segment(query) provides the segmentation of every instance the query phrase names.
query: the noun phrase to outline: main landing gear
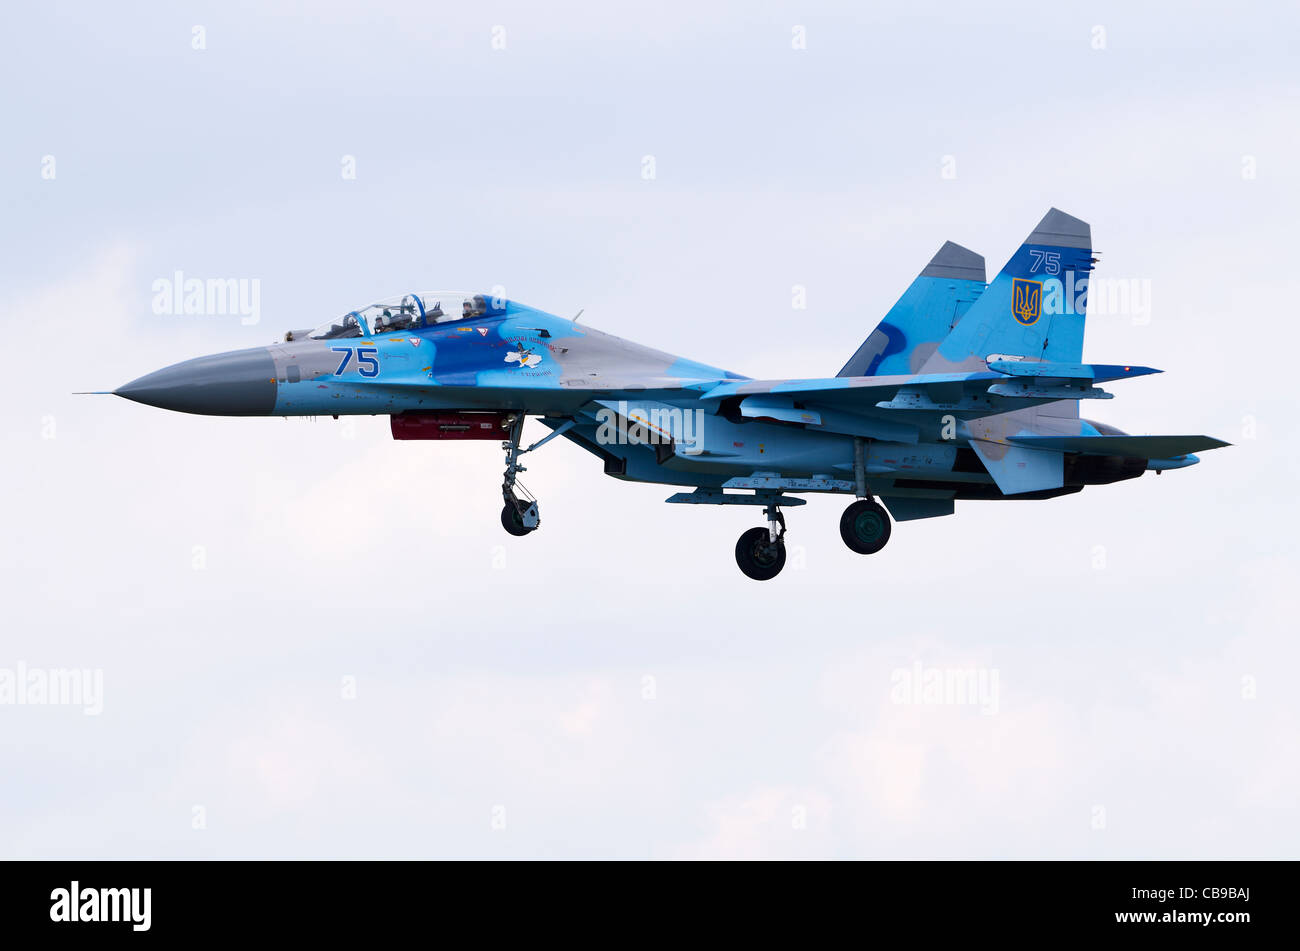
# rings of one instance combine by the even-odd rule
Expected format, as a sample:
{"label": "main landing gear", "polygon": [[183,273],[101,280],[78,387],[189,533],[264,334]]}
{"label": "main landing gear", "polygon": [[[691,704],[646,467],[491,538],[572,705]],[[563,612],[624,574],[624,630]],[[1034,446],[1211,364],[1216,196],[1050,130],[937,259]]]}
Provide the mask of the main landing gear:
{"label": "main landing gear", "polygon": [[735,552],[736,561],[742,572],[751,579],[762,581],[775,578],[784,567],[787,555],[784,540],[786,529],[784,517],[775,503],[770,503],[764,509],[769,525],[750,529],[741,535],[736,545]]}
{"label": "main landing gear", "polygon": [[517,462],[521,451],[519,445],[525,417],[521,412],[510,425],[509,438],[501,445],[506,454],[506,465],[502,488],[504,504],[501,514],[502,527],[510,534],[516,536],[525,536],[536,530],[540,524],[538,501],[517,480],[517,474],[527,469]]}
{"label": "main landing gear", "polygon": [[[751,579],[763,581],[775,578],[784,567],[787,555],[784,539],[786,528],[784,517],[776,503],[768,503],[765,509],[769,525],[751,529],[742,534],[736,545],[735,556],[740,570]],[[874,499],[861,499],[848,506],[840,519],[840,534],[847,547],[860,554],[873,554],[883,549],[889,540],[891,532],[891,521],[886,509]]]}
{"label": "main landing gear", "polygon": [[[748,578],[761,581],[771,580],[783,570],[787,556],[785,543],[786,523],[780,508],[806,504],[804,499],[779,491],[787,488],[799,491],[828,491],[824,480],[779,480],[775,477],[756,476],[745,485],[731,485],[727,487],[753,489],[755,494],[728,493],[720,488],[699,487],[692,492],[680,492],[665,501],[673,503],[763,506],[768,525],[750,529],[741,535],[735,547],[736,563]],[[862,497],[847,507],[840,520],[841,538],[852,551],[863,554],[873,554],[884,548],[891,535],[891,521],[888,511],[867,492],[864,478],[857,488]],[[838,491],[847,491],[852,484],[834,486]]]}
{"label": "main landing gear", "polygon": [[880,551],[888,543],[891,532],[891,521],[885,508],[873,499],[858,499],[846,508],[840,520],[840,534],[847,547],[860,554],[873,554]]}

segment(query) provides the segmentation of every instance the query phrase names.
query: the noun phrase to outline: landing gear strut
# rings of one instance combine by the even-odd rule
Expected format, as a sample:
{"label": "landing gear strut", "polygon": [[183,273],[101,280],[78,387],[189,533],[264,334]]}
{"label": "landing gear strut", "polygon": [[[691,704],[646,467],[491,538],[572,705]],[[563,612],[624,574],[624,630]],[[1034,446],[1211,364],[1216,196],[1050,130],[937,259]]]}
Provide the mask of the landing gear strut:
{"label": "landing gear strut", "polygon": [[840,520],[840,533],[843,541],[852,551],[862,554],[872,554],[882,550],[889,540],[891,532],[890,518],[885,508],[873,499],[868,498],[858,500],[847,507]]}
{"label": "landing gear strut", "polygon": [[509,438],[501,445],[506,454],[506,465],[502,488],[504,504],[500,521],[507,532],[515,536],[524,536],[539,528],[540,520],[537,500],[517,480],[517,474],[527,469],[517,462],[521,451],[519,445],[525,417],[521,412],[510,425]]}
{"label": "landing gear strut", "polygon": [[786,563],[786,551],[784,540],[786,529],[784,517],[776,503],[769,503],[764,510],[768,520],[768,526],[753,528],[742,534],[736,545],[735,555],[738,566],[745,575],[755,580],[770,580],[780,573]]}

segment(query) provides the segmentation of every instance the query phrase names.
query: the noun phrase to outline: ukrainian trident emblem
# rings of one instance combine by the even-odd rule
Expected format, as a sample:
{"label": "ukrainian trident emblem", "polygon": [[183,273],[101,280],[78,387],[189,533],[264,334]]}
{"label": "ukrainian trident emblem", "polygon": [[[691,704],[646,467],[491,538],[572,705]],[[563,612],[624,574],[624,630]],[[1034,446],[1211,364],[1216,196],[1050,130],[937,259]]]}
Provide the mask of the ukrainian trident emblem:
{"label": "ukrainian trident emblem", "polygon": [[1014,278],[1012,286],[1012,312],[1018,322],[1026,327],[1033,324],[1039,319],[1041,308],[1042,282],[1018,278]]}

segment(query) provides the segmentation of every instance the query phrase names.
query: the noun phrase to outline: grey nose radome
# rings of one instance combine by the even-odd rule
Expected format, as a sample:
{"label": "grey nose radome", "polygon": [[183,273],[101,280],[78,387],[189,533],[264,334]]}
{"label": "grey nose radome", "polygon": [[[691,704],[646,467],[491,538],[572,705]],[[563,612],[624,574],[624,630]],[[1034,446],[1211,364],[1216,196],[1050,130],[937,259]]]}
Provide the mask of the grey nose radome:
{"label": "grey nose radome", "polygon": [[114,394],[133,401],[161,408],[194,414],[236,416],[271,415],[276,402],[277,388],[274,362],[266,348],[256,348],[201,357],[176,364],[143,376],[115,390]]}

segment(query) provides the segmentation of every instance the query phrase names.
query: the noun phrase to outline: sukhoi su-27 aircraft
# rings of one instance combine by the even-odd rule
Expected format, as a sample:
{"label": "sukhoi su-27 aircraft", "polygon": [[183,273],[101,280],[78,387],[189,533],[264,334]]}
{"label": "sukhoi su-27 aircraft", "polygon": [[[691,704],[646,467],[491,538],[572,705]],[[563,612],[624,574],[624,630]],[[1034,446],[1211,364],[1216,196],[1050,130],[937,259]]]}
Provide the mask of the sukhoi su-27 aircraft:
{"label": "sukhoi su-27 aircraft", "polygon": [[[1088,275],[1095,265],[1089,224],[1053,208],[987,286],[982,256],[946,242],[835,377],[758,380],[644,346],[519,303],[482,294],[411,293],[355,310],[312,330],[291,331],[276,345],[201,357],[148,374],[112,392],[136,402],[188,413],[241,416],[388,415],[395,439],[502,440],[505,457],[501,522],[511,535],[524,536],[539,528],[539,504],[518,482],[520,458],[560,435],[593,454],[613,478],[681,487],[669,503],[758,506],[766,522],[742,534],[734,550],[740,570],[757,581],[774,578],[786,563],[784,508],[804,504],[807,493],[853,498],[839,522],[843,542],[854,552],[872,555],[886,546],[893,521],[952,516],[957,501],[1044,499],[1197,463],[1195,452],[1228,445],[1204,435],[1132,435],[1080,416],[1081,402],[1112,398],[1100,385],[1158,372],[1145,366],[1082,363]],[[552,432],[530,446],[520,446],[524,420],[533,415]]]}

